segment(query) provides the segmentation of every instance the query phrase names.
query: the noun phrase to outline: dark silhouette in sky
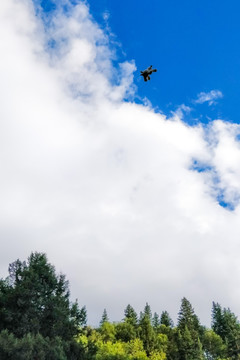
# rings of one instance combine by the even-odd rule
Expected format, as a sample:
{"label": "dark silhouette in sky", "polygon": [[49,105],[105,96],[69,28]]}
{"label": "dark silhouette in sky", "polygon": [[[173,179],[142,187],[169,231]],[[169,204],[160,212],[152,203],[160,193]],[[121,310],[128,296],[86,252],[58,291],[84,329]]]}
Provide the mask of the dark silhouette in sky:
{"label": "dark silhouette in sky", "polygon": [[157,72],[157,69],[152,69],[152,65],[150,66],[146,69],[143,71],[141,71],[141,76],[145,77],[144,78],[144,81],[146,81],[150,80],[150,76],[153,72]]}

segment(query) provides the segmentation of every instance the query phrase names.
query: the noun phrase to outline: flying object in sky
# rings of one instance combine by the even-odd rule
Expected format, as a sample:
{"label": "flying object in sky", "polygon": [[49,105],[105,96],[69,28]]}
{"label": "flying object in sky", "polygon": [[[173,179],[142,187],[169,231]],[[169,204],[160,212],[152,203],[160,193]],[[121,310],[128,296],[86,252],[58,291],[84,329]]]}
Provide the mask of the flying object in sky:
{"label": "flying object in sky", "polygon": [[150,66],[146,69],[143,71],[141,71],[141,76],[145,77],[144,78],[144,81],[146,81],[150,80],[150,76],[153,72],[157,72],[157,69],[152,69],[152,65]]}

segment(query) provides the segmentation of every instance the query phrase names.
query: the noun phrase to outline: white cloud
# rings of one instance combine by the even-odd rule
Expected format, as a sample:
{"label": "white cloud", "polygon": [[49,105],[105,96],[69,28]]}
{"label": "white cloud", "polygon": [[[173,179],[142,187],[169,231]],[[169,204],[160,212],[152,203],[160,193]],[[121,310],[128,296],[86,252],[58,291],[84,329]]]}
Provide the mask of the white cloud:
{"label": "white cloud", "polygon": [[192,109],[188,106],[184,105],[186,104],[182,104],[177,107],[176,111],[172,112],[172,116],[176,118],[174,119],[178,119],[183,120],[185,116],[185,114],[189,114],[190,113]]}
{"label": "white cloud", "polygon": [[[240,192],[239,145],[236,138],[240,130],[239,126],[217,120],[206,130],[200,126],[190,127],[180,120],[184,112],[176,114],[169,120],[145,106],[123,101],[126,96],[131,96],[134,91],[133,79],[134,63],[126,61],[117,71],[112,64],[115,53],[110,48],[106,34],[94,23],[84,2],[74,7],[67,16],[59,10],[49,27],[45,28],[35,15],[30,1],[7,0],[0,3],[0,35],[2,50],[0,61],[1,82],[0,133],[0,196],[1,276],[5,276],[8,264],[18,258],[24,259],[34,250],[47,252],[50,261],[70,279],[73,298],[78,297],[81,304],[86,304],[90,322],[97,323],[105,306],[112,320],[121,320],[125,306],[130,302],[139,312],[148,300],[154,311],[168,310],[175,318],[183,295],[189,298],[204,323],[210,320],[211,301],[216,300],[239,314],[240,291],[236,285],[240,274],[238,255],[240,229],[238,197]],[[226,202],[233,202],[236,207],[233,213],[219,206],[214,193],[221,190]],[[208,171],[198,172],[191,169],[194,160],[209,167]],[[55,48],[45,49],[49,39],[55,39]],[[217,185],[212,179],[218,174]]]}
{"label": "white cloud", "polygon": [[201,92],[197,95],[197,99],[193,102],[196,103],[201,104],[205,102],[208,102],[209,105],[212,105],[216,103],[216,100],[222,98],[223,96],[222,92],[219,90],[211,90],[211,91],[207,93],[205,92]]}

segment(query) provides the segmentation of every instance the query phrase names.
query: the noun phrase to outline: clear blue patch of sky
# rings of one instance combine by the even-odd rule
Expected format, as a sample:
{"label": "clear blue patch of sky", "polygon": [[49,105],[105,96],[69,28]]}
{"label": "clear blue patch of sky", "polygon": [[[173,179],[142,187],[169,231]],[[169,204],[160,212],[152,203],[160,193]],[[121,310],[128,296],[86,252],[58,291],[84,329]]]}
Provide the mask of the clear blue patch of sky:
{"label": "clear blue patch of sky", "polygon": [[213,169],[214,168],[209,165],[205,164],[199,162],[198,160],[194,159],[190,168],[190,170],[191,170],[199,172],[203,172],[212,171]]}
{"label": "clear blue patch of sky", "polygon": [[40,5],[43,10],[43,11],[47,13],[52,11],[56,9],[56,3],[55,1],[47,0],[33,0],[34,3],[38,5]]}
{"label": "clear blue patch of sky", "polygon": [[235,204],[228,202],[227,203],[224,199],[224,194],[220,194],[217,196],[217,200],[219,204],[219,205],[227,210],[232,211],[234,211],[236,206],[235,205]]}

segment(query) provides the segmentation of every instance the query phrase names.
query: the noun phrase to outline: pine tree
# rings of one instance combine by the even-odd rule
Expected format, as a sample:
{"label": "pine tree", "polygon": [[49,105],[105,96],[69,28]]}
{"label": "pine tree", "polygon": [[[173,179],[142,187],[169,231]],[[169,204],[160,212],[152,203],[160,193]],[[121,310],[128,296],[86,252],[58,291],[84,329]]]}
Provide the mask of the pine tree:
{"label": "pine tree", "polygon": [[178,344],[179,360],[200,360],[204,359],[201,341],[200,342],[199,335],[200,329],[201,329],[199,320],[195,314],[192,306],[189,301],[185,298],[182,299],[180,310],[178,317],[178,333],[177,340]]}
{"label": "pine tree", "polygon": [[224,319],[223,315],[223,311],[220,305],[220,304],[213,302],[212,311],[212,327],[213,331],[217,334],[224,340],[225,340],[227,333],[226,325]]}
{"label": "pine tree", "polygon": [[152,313],[150,305],[147,303],[145,304],[147,305],[145,305],[143,314],[147,316],[151,322],[152,320]]}
{"label": "pine tree", "polygon": [[104,308],[102,316],[100,323],[100,327],[101,326],[105,323],[110,321],[109,320],[106,309]]}
{"label": "pine tree", "polygon": [[194,310],[190,302],[185,298],[183,298],[181,303],[181,307],[178,316],[178,328],[181,329],[185,329],[185,326],[187,326],[190,331],[196,331],[198,334],[200,327],[200,323],[198,317],[195,315]]}
{"label": "pine tree", "polygon": [[159,315],[155,312],[153,316],[152,323],[154,330],[157,330],[160,324],[160,322]]}
{"label": "pine tree", "polygon": [[152,326],[150,318],[148,313],[144,313],[142,317],[139,322],[139,331],[140,339],[141,339],[143,343],[144,349],[146,352],[146,353],[148,357],[153,350],[155,345],[155,339],[156,339],[154,330]]}
{"label": "pine tree", "polygon": [[55,269],[52,265],[48,263],[46,255],[41,253],[32,253],[26,262],[22,262],[18,260],[9,266],[9,278],[0,281],[0,315],[1,321],[0,323],[1,329],[7,329],[17,337],[21,337],[28,333],[35,334],[40,334],[45,337],[54,338],[57,336],[67,339],[71,339],[74,335],[78,334],[81,323],[80,312],[77,303],[71,304],[69,298],[70,296],[68,284],[63,274],[56,275]]}
{"label": "pine tree", "polygon": [[137,314],[134,309],[129,303],[124,311],[124,316],[125,314],[124,321],[129,323],[135,327],[137,326],[138,320]]}
{"label": "pine tree", "polygon": [[227,308],[222,309],[220,305],[213,303],[212,316],[212,328],[216,334],[218,334],[223,340],[227,348],[227,356],[233,359],[240,359],[240,324],[236,316],[232,313],[230,309],[225,309]]}
{"label": "pine tree", "polygon": [[163,325],[167,326],[168,327],[173,327],[174,325],[174,324],[168,312],[167,311],[163,311],[160,318],[160,324]]}
{"label": "pine tree", "polygon": [[185,328],[180,330],[178,330],[177,338],[178,352],[178,359],[181,360],[203,360],[204,356],[203,352],[202,345],[199,339],[194,336],[188,328],[186,325]]}

